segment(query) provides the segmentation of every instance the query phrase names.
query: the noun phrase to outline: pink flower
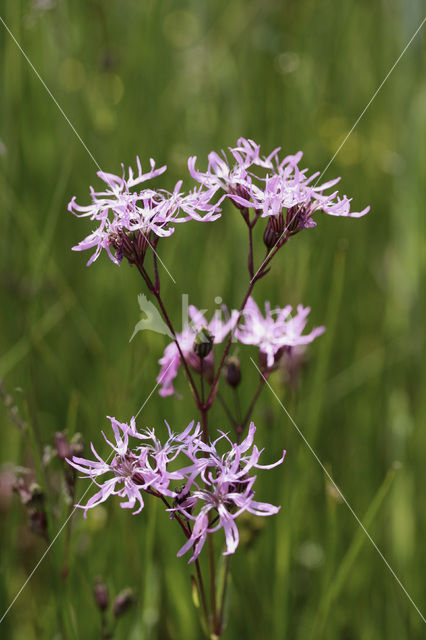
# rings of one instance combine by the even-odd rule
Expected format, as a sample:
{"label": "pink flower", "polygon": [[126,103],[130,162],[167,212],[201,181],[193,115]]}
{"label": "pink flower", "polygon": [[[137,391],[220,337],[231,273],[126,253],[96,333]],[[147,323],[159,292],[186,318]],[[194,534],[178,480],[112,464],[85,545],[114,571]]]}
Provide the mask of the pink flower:
{"label": "pink flower", "polygon": [[271,217],[281,216],[286,208],[286,221],[285,228],[292,234],[303,228],[307,228],[317,226],[312,217],[316,211],[321,211],[334,216],[361,217],[369,211],[369,206],[359,212],[350,211],[351,199],[344,195],[340,198],[337,191],[326,193],[339,182],[340,178],[333,179],[322,184],[316,184],[315,180],[320,176],[320,171],[307,176],[308,169],[299,169],[299,163],[303,155],[299,150],[298,154],[286,156],[280,163],[275,152],[273,157],[276,163],[264,178],[258,177],[257,183],[253,181],[245,196],[238,193],[229,196],[239,205],[255,209],[261,212],[262,217]]}
{"label": "pink flower", "polygon": [[311,342],[325,331],[325,327],[317,327],[307,334],[303,334],[311,308],[298,305],[296,315],[292,316],[292,307],[288,305],[282,309],[278,308],[272,311],[269,301],[265,303],[265,318],[254,301],[250,296],[244,311],[244,324],[238,326],[235,332],[235,336],[241,343],[258,346],[261,354],[266,360],[267,368],[272,368],[281,354],[284,347],[293,347],[299,345],[305,345]]}
{"label": "pink flower", "polygon": [[[68,210],[78,217],[86,217],[98,223],[98,227],[73,249],[77,251],[95,248],[95,252],[89,260],[88,265],[97,259],[102,249],[106,250],[111,260],[118,265],[122,260],[123,248],[132,254],[134,247],[141,251],[145,251],[153,235],[158,238],[170,236],[174,231],[173,223],[184,222],[192,219],[200,221],[214,221],[218,216],[218,206],[210,203],[216,189],[206,190],[201,187],[186,194],[181,192],[182,181],[177,182],[172,193],[161,189],[154,190],[149,188],[134,190],[141,184],[166,172],[166,165],[155,170],[155,162],[151,159],[151,171],[143,173],[139,158],[137,158],[138,174],[134,175],[132,168],[128,169],[128,175],[126,179],[124,165],[122,177],[100,171],[97,175],[107,184],[106,190],[97,192],[91,187],[90,191],[92,202],[89,206],[79,206],[74,196],[68,206]],[[115,250],[115,255],[111,251],[111,245]]]}
{"label": "pink flower", "polygon": [[[101,504],[112,495],[128,499],[121,503],[122,508],[134,508],[139,503],[135,515],[144,508],[143,492],[154,492],[164,496],[175,497],[176,493],[168,487],[171,481],[184,479],[187,473],[192,471],[192,464],[188,469],[169,471],[167,467],[185,449],[188,440],[196,440],[200,432],[200,425],[194,426],[194,421],[180,434],[173,434],[166,422],[169,436],[164,446],[156,436],[154,429],[136,430],[135,418],[131,419],[130,424],[122,423],[109,416],[115,439],[115,444],[102,434],[114,453],[106,461],[102,459],[91,443],[91,448],[96,460],[91,460],[74,456],[68,463],[95,483],[99,489],[89,500],[86,505],[75,505],[84,509],[87,516],[87,510]],[[141,440],[145,443],[141,446],[129,447],[129,438]],[[106,474],[111,475],[101,483],[97,479]]]}
{"label": "pink flower", "polygon": [[[265,158],[260,155],[260,146],[251,140],[240,138],[237,142],[237,146],[228,148],[234,161],[231,165],[224,152],[220,155],[212,151],[208,156],[208,164],[207,171],[203,173],[195,168],[196,156],[190,157],[188,161],[189,172],[194,179],[208,189],[222,189],[226,194],[245,197],[252,193],[261,194],[252,178],[252,174],[249,170],[253,167],[269,170],[273,170],[273,161],[276,156],[278,149]],[[234,198],[234,202],[238,203],[238,198]]]}
{"label": "pink flower", "polygon": [[[231,441],[224,432],[212,443],[207,444],[202,441],[200,426],[193,421],[180,433],[174,434],[167,423],[168,437],[165,444],[158,438],[154,429],[137,430],[134,417],[129,424],[120,422],[110,417],[115,443],[103,436],[114,452],[105,462],[91,445],[96,460],[91,460],[75,456],[67,462],[95,483],[99,489],[89,500],[86,505],[76,505],[86,511],[104,502],[113,494],[125,499],[120,505],[124,508],[137,508],[133,514],[139,514],[144,506],[143,493],[159,497],[168,505],[167,498],[174,498],[173,506],[168,507],[171,518],[178,517],[194,523],[193,528],[187,528],[189,538],[179,551],[177,556],[182,556],[193,547],[193,553],[190,562],[197,558],[204,544],[207,534],[223,529],[226,543],[225,555],[234,553],[238,545],[239,537],[236,520],[240,514],[246,511],[259,516],[273,515],[279,511],[279,507],[254,500],[255,469],[271,469],[282,463],[286,452],[274,463],[267,465],[258,464],[262,452],[254,445],[255,425],[251,423],[247,437],[239,444]],[[224,454],[218,450],[217,443],[229,445]],[[174,491],[170,484],[175,481],[180,484]],[[100,478],[106,474],[110,475],[101,482]]]}
{"label": "pink flower", "polygon": [[[125,423],[120,423],[113,418],[109,417],[115,438],[115,444],[111,443],[103,433],[105,439],[113,450],[113,458],[111,462],[103,460],[99,455],[91,443],[91,448],[96,460],[90,460],[74,456],[72,460],[66,459],[69,464],[92,480],[100,489],[91,497],[85,506],[75,505],[84,509],[86,518],[88,509],[92,508],[102,503],[111,495],[117,495],[128,500],[120,504],[124,508],[133,508],[137,502],[140,506],[134,513],[138,513],[144,508],[144,502],[141,494],[141,490],[146,481],[141,475],[138,485],[135,481],[140,465],[140,461],[136,455],[128,449],[129,442],[128,427]],[[101,483],[96,479],[108,473],[113,475]]]}
{"label": "pink flower", "polygon": [[[227,319],[223,320],[220,316],[220,312],[216,312],[211,320],[208,324],[203,315],[195,306],[191,305],[188,310],[191,322],[176,337],[184,357],[189,366],[199,373],[201,369],[200,357],[195,354],[193,349],[194,341],[198,331],[204,327],[213,335],[213,344],[218,344],[222,342],[228,333],[233,330],[237,321],[239,315],[237,311],[233,311]],[[177,375],[181,362],[179,351],[175,342],[171,342],[165,349],[162,357],[159,361],[161,368],[157,380],[160,386],[159,394],[164,397],[175,393],[173,382]],[[214,355],[213,350],[204,358],[203,366],[203,370],[206,375],[213,369]],[[225,307],[223,312],[227,313]]]}
{"label": "pink flower", "polygon": [[[277,513],[280,507],[254,500],[253,486],[257,476],[248,476],[254,468],[271,469],[284,462],[285,451],[278,461],[270,465],[259,465],[258,460],[261,453],[253,443],[256,426],[251,422],[248,436],[240,445],[231,442],[227,435],[223,434],[213,443],[207,446],[200,441],[197,452],[201,456],[193,455],[194,467],[206,485],[206,488],[200,488],[194,483],[197,488],[173,510],[178,512],[194,522],[191,536],[178,552],[178,558],[193,548],[193,554],[189,562],[195,561],[202,549],[208,533],[213,533],[223,528],[225,537],[226,549],[223,555],[229,555],[236,551],[239,541],[238,529],[235,521],[241,513],[246,511],[258,516],[269,516]],[[230,444],[230,450],[221,455],[216,448],[216,443],[225,438]],[[253,447],[252,451],[249,455],[248,450]]]}

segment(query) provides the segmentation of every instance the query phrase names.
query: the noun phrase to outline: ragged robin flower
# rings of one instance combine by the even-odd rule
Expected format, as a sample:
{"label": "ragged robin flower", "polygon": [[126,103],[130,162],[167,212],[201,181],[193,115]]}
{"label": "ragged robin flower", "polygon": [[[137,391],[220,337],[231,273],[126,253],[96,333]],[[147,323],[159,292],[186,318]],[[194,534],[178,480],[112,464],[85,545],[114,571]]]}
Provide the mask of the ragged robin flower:
{"label": "ragged robin flower", "polygon": [[[244,511],[259,516],[275,515],[281,507],[254,500],[254,485],[256,477],[249,474],[255,469],[272,469],[283,462],[286,451],[278,461],[269,465],[261,465],[257,462],[262,452],[253,444],[256,427],[251,423],[248,435],[241,444],[233,443],[224,432],[216,441],[208,445],[201,442],[193,456],[194,464],[205,486],[199,486],[194,478],[190,495],[171,511],[178,512],[193,523],[192,534],[178,552],[178,558],[193,548],[193,554],[188,562],[196,560],[204,545],[207,535],[223,528],[226,548],[223,555],[233,554],[238,547],[239,535],[236,520]],[[229,451],[223,454],[218,451],[217,444],[225,439],[229,445]]]}
{"label": "ragged robin flower", "polygon": [[[213,345],[222,343],[227,334],[234,329],[239,314],[235,310],[229,315],[223,306],[224,316],[223,320],[220,313],[216,312],[210,322],[206,321],[203,314],[194,306],[190,305],[188,310],[190,319],[190,323],[185,326],[182,332],[175,335],[184,357],[189,366],[197,372],[201,372],[201,359],[194,350],[194,343],[200,330],[208,333]],[[175,394],[173,382],[177,375],[181,362],[179,351],[175,342],[171,342],[165,349],[163,355],[159,361],[161,368],[157,380],[160,385],[159,394],[164,397]],[[214,352],[212,348],[203,359],[203,373],[208,376],[213,367]]]}
{"label": "ragged robin flower", "polygon": [[[137,502],[139,508],[133,513],[139,513],[144,507],[143,493],[147,492],[172,497],[176,495],[169,487],[171,480],[182,480],[185,476],[183,472],[167,470],[167,466],[180,452],[185,447],[188,437],[195,438],[199,432],[199,425],[195,426],[193,421],[181,434],[173,435],[168,426],[169,438],[163,446],[153,430],[137,431],[134,417],[129,424],[120,422],[109,416],[115,439],[115,444],[103,436],[112,449],[112,455],[105,461],[98,455],[92,443],[91,448],[96,460],[90,460],[74,456],[68,463],[92,480],[100,488],[89,500],[86,505],[77,505],[85,511],[102,503],[113,495],[128,499],[120,504],[122,508],[134,508]],[[112,474],[100,484],[97,478],[106,474]],[[133,448],[129,447],[130,439],[138,441]],[[142,439],[143,445],[138,445]]]}
{"label": "ragged robin flower", "polygon": [[177,182],[172,193],[162,189],[145,188],[139,191],[138,186],[163,174],[166,170],[166,165],[155,169],[155,162],[151,159],[151,170],[144,174],[139,158],[137,158],[137,175],[129,168],[127,178],[123,167],[122,177],[100,171],[96,174],[107,184],[105,191],[95,191],[91,186],[90,191],[92,203],[86,206],[78,205],[74,196],[68,206],[68,210],[78,217],[87,217],[99,225],[86,238],[73,248],[76,251],[96,249],[89,260],[88,266],[93,263],[104,249],[115,264],[119,264],[124,257],[131,262],[142,261],[148,246],[155,247],[159,239],[173,234],[174,230],[173,224],[190,220],[207,221],[215,220],[219,215],[217,206],[210,203],[216,189],[207,190],[201,187],[186,193],[181,192],[182,181]]}
{"label": "ragged robin flower", "polygon": [[303,332],[307,324],[310,308],[298,304],[297,311],[293,316],[291,305],[272,310],[269,302],[265,302],[265,317],[251,296],[246,305],[243,316],[244,320],[238,326],[235,332],[235,337],[243,344],[259,346],[260,358],[264,368],[272,368],[277,362],[282,352],[283,348],[309,344],[311,342],[325,331],[325,327],[316,327],[310,333],[304,334]]}

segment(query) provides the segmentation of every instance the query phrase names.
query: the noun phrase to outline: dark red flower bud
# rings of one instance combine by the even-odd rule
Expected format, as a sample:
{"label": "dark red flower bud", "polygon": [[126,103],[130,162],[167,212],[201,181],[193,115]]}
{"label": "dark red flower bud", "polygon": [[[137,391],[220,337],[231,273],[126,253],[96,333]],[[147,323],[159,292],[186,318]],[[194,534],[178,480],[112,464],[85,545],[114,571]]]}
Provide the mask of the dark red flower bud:
{"label": "dark red flower bud", "polygon": [[228,384],[233,387],[237,387],[241,381],[241,377],[240,362],[238,358],[234,357],[230,357],[226,359],[225,370],[225,378]]}
{"label": "dark red flower bud", "polygon": [[104,611],[108,608],[109,602],[109,597],[108,590],[106,585],[100,577],[96,578],[94,587],[93,591],[95,600],[98,607],[100,611]]}

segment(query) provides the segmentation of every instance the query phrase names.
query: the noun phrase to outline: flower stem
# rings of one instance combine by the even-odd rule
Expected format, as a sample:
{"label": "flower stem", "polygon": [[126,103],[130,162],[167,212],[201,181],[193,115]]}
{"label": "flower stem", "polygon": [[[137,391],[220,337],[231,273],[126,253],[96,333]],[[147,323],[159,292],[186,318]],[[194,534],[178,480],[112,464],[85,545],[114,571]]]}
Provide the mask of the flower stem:
{"label": "flower stem", "polygon": [[159,295],[160,289],[160,281],[158,267],[157,253],[154,246],[153,248],[152,246],[153,252],[153,263],[154,267],[155,283],[155,290]]}
{"label": "flower stem", "polygon": [[220,392],[218,391],[216,395],[217,398],[221,404],[226,413],[227,416],[230,421],[235,429],[239,426],[237,422],[233,416],[226,402]]}
{"label": "flower stem", "polygon": [[[215,566],[213,533],[208,533],[207,539],[208,539],[209,566],[210,580],[210,595],[211,617],[211,627],[213,635],[217,633],[218,625],[217,617],[216,596],[216,583]],[[208,407],[203,403],[200,409],[201,415],[202,431],[203,441],[208,444]],[[203,372],[201,367],[201,376]]]}
{"label": "flower stem", "polygon": [[204,358],[200,358],[200,388],[201,404],[204,405]]}
{"label": "flower stem", "polygon": [[[173,326],[163,303],[159,289],[159,286],[153,284],[146,271],[142,265],[138,261],[136,265],[139,271],[146,283],[150,292],[155,296],[164,320],[172,335],[177,348],[194,397],[198,407],[200,405],[200,400],[198,392],[188,365],[182,351]],[[158,272],[156,269],[156,282]],[[154,253],[154,259],[156,264],[156,258]]]}
{"label": "flower stem", "polygon": [[200,400],[198,392],[191,373],[188,365],[182,351],[178,340],[172,324],[162,301],[160,293],[153,291],[156,298],[164,319],[167,325],[173,336],[174,341],[176,345],[185,371],[192,391],[194,397],[198,406],[199,406]]}
{"label": "flower stem", "polygon": [[264,373],[260,378],[259,382],[252,400],[243,420],[240,426],[240,430],[238,436],[238,442],[250,418],[252,412],[260,396],[262,390],[268,378],[268,373]]}
{"label": "flower stem", "polygon": [[[196,569],[197,574],[199,591],[201,599],[201,603],[204,617],[206,625],[208,626],[208,613],[207,604],[203,580],[199,562],[198,557],[194,562]],[[175,519],[180,526],[184,534],[187,539],[191,537],[191,532],[190,527],[187,527],[180,517],[176,515]],[[158,492],[153,494],[161,499],[168,509],[170,509],[170,505],[166,498]]]}
{"label": "flower stem", "polygon": [[286,232],[282,234],[283,238],[270,250],[266,252],[266,255],[259,268],[255,274],[251,279],[252,284],[265,275],[266,269],[278,251],[288,240],[288,236]]}
{"label": "flower stem", "polygon": [[233,387],[234,395],[235,407],[237,418],[240,428],[242,428],[242,418],[241,405],[239,397],[238,387]]}
{"label": "flower stem", "polygon": [[231,346],[234,333],[249,298],[254,287],[256,280],[255,276],[249,284],[248,288],[242,303],[239,310],[239,315],[234,327],[230,333],[227,341],[225,347],[224,351],[217,370],[212,383],[210,393],[207,400],[206,405],[208,409],[213,402],[217,389],[219,378]]}
{"label": "flower stem", "polygon": [[250,281],[253,280],[254,274],[254,269],[253,258],[254,260],[253,251],[253,229],[252,225],[249,225],[248,230],[249,228],[249,249],[248,262],[248,266]]}
{"label": "flower stem", "polygon": [[208,627],[208,613],[207,604],[203,581],[199,562],[198,558],[194,561],[196,569],[201,600],[203,615],[205,622],[207,629]]}

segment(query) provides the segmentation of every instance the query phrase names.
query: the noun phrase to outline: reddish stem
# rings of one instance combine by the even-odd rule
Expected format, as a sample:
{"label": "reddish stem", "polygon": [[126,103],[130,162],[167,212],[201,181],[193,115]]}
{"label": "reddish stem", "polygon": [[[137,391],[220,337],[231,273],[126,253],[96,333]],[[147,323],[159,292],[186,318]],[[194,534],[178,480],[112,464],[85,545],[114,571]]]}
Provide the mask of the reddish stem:
{"label": "reddish stem", "polygon": [[182,351],[173,326],[163,303],[160,292],[155,285],[154,286],[146,271],[140,263],[135,263],[138,269],[145,281],[150,291],[155,297],[159,306],[164,319],[173,337],[173,339],[176,345],[185,371],[193,394],[198,408],[200,406],[200,398],[190,370]]}
{"label": "reddish stem", "polygon": [[[200,594],[204,617],[207,625],[208,623],[208,612],[205,593],[204,585],[198,558],[194,562],[196,569]],[[175,519],[181,527],[187,539],[191,536],[191,531],[189,527],[187,528],[178,516],[176,516]],[[155,493],[163,502],[167,506],[168,510],[170,507],[169,503],[163,495]]]}
{"label": "reddish stem", "polygon": [[217,389],[219,378],[227,356],[229,352],[231,346],[234,333],[245,307],[248,300],[250,296],[257,278],[256,279],[256,275],[253,280],[249,284],[249,286],[245,296],[239,310],[239,315],[236,323],[229,336],[217,370],[212,383],[211,388],[209,395],[205,404],[206,409],[210,408],[213,402]]}
{"label": "reddish stem", "polygon": [[260,396],[260,394],[266,382],[269,375],[270,374],[266,373],[261,375],[258,385],[252,400],[243,420],[240,427],[238,434],[238,441],[239,441],[246,426],[249,420],[253,410]]}
{"label": "reddish stem", "polygon": [[253,227],[250,223],[249,228],[249,248],[248,263],[248,267],[250,279],[250,281],[253,280],[254,275],[253,256]]}

